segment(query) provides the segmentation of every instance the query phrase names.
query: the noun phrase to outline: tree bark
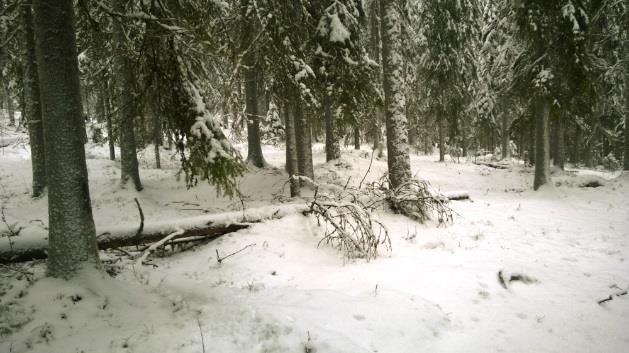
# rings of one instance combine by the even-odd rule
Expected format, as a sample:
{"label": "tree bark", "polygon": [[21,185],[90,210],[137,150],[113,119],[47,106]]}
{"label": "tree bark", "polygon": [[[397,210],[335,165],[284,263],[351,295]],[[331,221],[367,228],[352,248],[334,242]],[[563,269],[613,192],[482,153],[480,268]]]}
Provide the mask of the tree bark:
{"label": "tree bark", "polygon": [[326,92],[324,92],[323,103],[324,112],[325,120],[325,131],[326,137],[325,141],[326,161],[334,160],[339,159],[341,155],[336,118],[335,114],[333,114],[332,109],[330,98]]}
{"label": "tree bark", "polygon": [[405,101],[403,85],[402,39],[401,32],[402,19],[398,10],[398,2],[393,0],[380,0],[380,12],[382,20],[381,33],[382,43],[383,81],[385,101],[385,112],[387,135],[388,165],[389,176],[392,188],[396,188],[411,178],[411,173],[408,140],[408,127],[405,112]]}
{"label": "tree bark", "polygon": [[245,109],[245,115],[247,132],[248,152],[246,161],[259,168],[264,167],[266,163],[263,157],[261,144],[260,123],[260,100],[262,93],[258,90],[261,86],[262,76],[260,74],[262,67],[258,64],[257,52],[253,41],[255,22],[253,18],[247,18],[250,14],[250,0],[241,0],[244,21],[242,45],[244,51],[243,63],[244,67]]}
{"label": "tree bark", "polygon": [[247,162],[252,164],[257,167],[261,168],[266,165],[262,152],[260,130],[260,115],[259,107],[260,107],[258,87],[259,87],[259,78],[258,69],[253,54],[247,54],[246,57],[253,57],[245,60],[247,67],[244,74],[245,82],[245,100],[246,102],[245,115],[247,122],[247,133],[248,149]]}
{"label": "tree bark", "polygon": [[314,173],[312,155],[312,148],[311,135],[310,122],[306,115],[303,113],[301,98],[297,97],[294,101],[294,108],[295,130],[297,150],[298,171],[299,175],[308,177],[314,180]]}
{"label": "tree bark", "polygon": [[535,152],[535,165],[534,186],[534,190],[538,190],[542,186],[551,182],[550,175],[549,137],[549,121],[550,103],[547,98],[538,98],[536,117],[536,126],[535,141],[536,145]]}
{"label": "tree bark", "polygon": [[299,175],[298,168],[298,161],[295,131],[295,115],[294,113],[295,109],[291,103],[285,103],[284,106],[285,126],[286,144],[286,170],[289,176],[290,192],[291,197],[299,196],[300,193],[298,180],[292,177]]}
{"label": "tree bark", "polygon": [[360,128],[358,125],[358,123],[356,123],[356,124],[353,128],[354,147],[355,150],[360,150],[361,147],[360,142]]}
{"label": "tree bark", "polygon": [[23,27],[22,36],[24,72],[24,79],[25,111],[23,115],[29,117],[27,122],[31,151],[32,173],[32,197],[38,197],[42,195],[46,187],[46,166],[43,124],[40,97],[40,89],[36,58],[32,11],[30,1],[21,4],[20,13]]}
{"label": "tree bark", "polygon": [[625,159],[623,165],[623,170],[629,171],[629,41],[627,37],[629,37],[629,0],[625,0],[625,39],[624,43],[625,59]]}
{"label": "tree bark", "polygon": [[92,214],[84,147],[82,139],[83,132],[81,98],[74,21],[73,0],[34,0],[34,23],[36,43],[36,53],[40,84],[47,168],[49,227],[48,274],[54,277],[71,278],[84,266],[100,267],[95,235],[95,228]]}
{"label": "tree bark", "polygon": [[[118,125],[120,134],[119,138],[121,157],[121,184],[124,185],[131,179],[134,184],[136,190],[139,191],[143,189],[139,174],[139,169],[136,150],[135,123],[136,108],[135,103],[135,85],[133,69],[133,64],[127,55],[129,51],[126,44],[126,37],[123,26],[120,19],[114,19],[113,24],[113,38],[115,47],[114,64],[114,77],[116,88],[115,92],[118,114]],[[113,10],[119,13],[126,13],[125,4],[125,0],[113,0]]]}

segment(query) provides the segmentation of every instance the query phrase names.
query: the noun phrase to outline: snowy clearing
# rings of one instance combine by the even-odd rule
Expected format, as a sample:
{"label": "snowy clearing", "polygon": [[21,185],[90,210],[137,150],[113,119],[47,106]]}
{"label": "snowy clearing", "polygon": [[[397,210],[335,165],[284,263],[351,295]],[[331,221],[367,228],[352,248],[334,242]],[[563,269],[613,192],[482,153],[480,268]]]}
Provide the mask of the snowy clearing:
{"label": "snowy clearing", "polygon": [[[411,155],[413,172],[442,192],[467,192],[471,200],[451,202],[456,214],[452,225],[421,224],[383,210],[374,215],[388,226],[393,250],[368,263],[362,260],[345,261],[338,251],[318,244],[323,231],[313,218],[296,214],[260,223],[189,250],[153,260],[154,266],[139,266],[130,260],[119,265],[122,270],[114,279],[104,279],[100,273],[84,273],[73,283],[43,277],[44,265],[40,260],[20,268],[35,272],[33,283],[3,267],[0,283],[0,351],[7,352],[360,352],[623,352],[629,351],[629,296],[623,295],[629,287],[629,178],[594,171],[574,170],[553,177],[556,186],[537,192],[531,191],[532,171],[515,162],[506,170],[471,163],[435,163],[436,156]],[[178,162],[163,150],[162,170],[151,169],[151,145],[139,154],[145,189],[140,192],[119,188],[119,163],[107,160],[106,146],[88,145],[88,163],[94,218],[98,229],[137,229],[139,219],[133,198],[140,199],[148,225],[184,222],[191,217],[228,211],[241,211],[241,200],[219,198],[207,184],[188,190],[174,175]],[[13,143],[0,150],[0,196],[8,223],[22,228],[23,235],[12,238],[16,246],[46,236],[46,199],[32,200],[29,195],[30,162],[27,144]],[[280,207],[288,197],[287,175],[280,169],[251,169],[240,183],[244,207]],[[314,145],[316,181],[357,186],[370,164],[370,152],[345,150],[341,160],[324,164],[323,145]],[[270,165],[283,168],[284,149],[265,145],[264,154]],[[374,160],[367,180],[378,179],[386,170],[386,160]],[[219,264],[216,257],[246,248]],[[594,179],[601,181],[602,187],[579,187]],[[9,240],[2,238],[0,247],[6,248]],[[101,252],[104,260],[113,254]],[[611,295],[613,300],[597,304]]]}

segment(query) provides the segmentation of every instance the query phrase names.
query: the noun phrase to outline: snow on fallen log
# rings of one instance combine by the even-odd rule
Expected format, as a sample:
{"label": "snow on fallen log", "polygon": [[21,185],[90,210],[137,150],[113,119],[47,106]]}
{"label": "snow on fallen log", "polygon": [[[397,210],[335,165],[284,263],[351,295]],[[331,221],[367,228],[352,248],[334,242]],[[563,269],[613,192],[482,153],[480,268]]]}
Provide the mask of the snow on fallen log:
{"label": "snow on fallen log", "polygon": [[[161,240],[171,234],[183,229],[183,232],[172,239],[173,242],[180,242],[184,239],[195,240],[206,240],[247,228],[254,224],[265,220],[280,218],[288,215],[306,212],[310,210],[306,204],[294,204],[272,205],[231,212],[183,218],[175,220],[162,220],[158,222],[145,221],[142,231],[138,235],[138,225],[110,225],[97,227],[97,240],[99,249],[104,249],[153,243]],[[48,245],[47,232],[42,228],[27,227],[17,236],[11,238],[11,244],[4,241],[0,243],[0,263],[20,262],[46,258]]]}
{"label": "snow on fallen log", "polygon": [[510,168],[506,165],[492,163],[486,162],[475,162],[474,164],[482,166],[484,166],[496,169],[508,169]]}
{"label": "snow on fallen log", "polygon": [[470,198],[469,193],[466,191],[454,191],[450,192],[444,192],[439,195],[448,200],[454,201],[459,200],[469,200]]}

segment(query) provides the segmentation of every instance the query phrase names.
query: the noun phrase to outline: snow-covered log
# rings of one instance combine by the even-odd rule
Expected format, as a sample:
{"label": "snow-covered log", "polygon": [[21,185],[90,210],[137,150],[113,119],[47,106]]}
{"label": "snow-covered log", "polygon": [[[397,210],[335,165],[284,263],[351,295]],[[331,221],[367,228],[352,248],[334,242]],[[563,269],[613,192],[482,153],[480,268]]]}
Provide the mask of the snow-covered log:
{"label": "snow-covered log", "polygon": [[[168,235],[180,229],[184,231],[172,239],[173,243],[186,238],[197,241],[211,239],[249,227],[253,224],[266,220],[280,218],[288,215],[307,212],[309,209],[307,205],[301,204],[287,204],[262,207],[211,215],[206,215],[176,220],[156,222],[147,221],[142,232],[138,236],[137,227],[117,227],[113,226],[107,229],[98,229],[97,241],[99,249],[107,249],[128,246],[150,244],[161,240]],[[47,258],[47,239],[45,234],[28,234],[26,228],[19,236],[13,237],[11,247],[7,243],[0,244],[0,263],[20,262]]]}

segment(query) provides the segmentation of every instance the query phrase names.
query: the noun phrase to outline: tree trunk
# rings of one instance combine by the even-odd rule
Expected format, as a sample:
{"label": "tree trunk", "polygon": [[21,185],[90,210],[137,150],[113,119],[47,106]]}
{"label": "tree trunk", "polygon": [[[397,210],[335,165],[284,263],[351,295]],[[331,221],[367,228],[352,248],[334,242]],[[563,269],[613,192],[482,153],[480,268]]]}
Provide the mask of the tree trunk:
{"label": "tree trunk", "polygon": [[415,151],[417,149],[415,149],[417,142],[417,130],[416,123],[415,119],[409,119],[409,127],[408,131],[409,143],[410,147]]}
{"label": "tree trunk", "polygon": [[511,157],[510,150],[510,132],[509,134],[510,126],[509,115],[503,112],[501,122],[501,141],[502,147],[501,145],[502,150],[501,157],[502,160],[508,159]]}
{"label": "tree trunk", "polygon": [[360,128],[357,123],[356,124],[353,128],[354,147],[355,150],[360,150],[361,147],[360,142]]}
{"label": "tree trunk", "polygon": [[15,114],[14,109],[13,100],[8,82],[5,82],[6,99],[6,103],[8,112],[9,122],[9,126],[15,126]]}
{"label": "tree trunk", "polygon": [[260,127],[260,104],[259,99],[262,94],[259,92],[260,82],[262,79],[260,72],[262,68],[258,62],[257,53],[254,42],[255,20],[251,16],[251,0],[241,0],[241,4],[243,12],[242,15],[245,20],[243,29],[242,46],[244,53],[243,62],[244,68],[245,108],[245,115],[247,132],[248,152],[246,161],[259,168],[264,167],[266,163],[263,157],[261,144]]}
{"label": "tree trunk", "polygon": [[405,102],[403,82],[402,43],[401,29],[402,21],[398,8],[397,0],[380,0],[380,12],[382,20],[381,33],[382,43],[383,81],[385,101],[385,112],[387,135],[388,165],[389,175],[392,187],[396,188],[411,178],[411,173],[408,140],[408,132],[407,119],[405,113]]}
{"label": "tree trunk", "polygon": [[536,117],[536,126],[535,141],[536,145],[535,152],[535,165],[534,186],[534,190],[538,190],[543,185],[550,183],[550,173],[549,138],[549,120],[550,104],[547,98],[538,98]]}
{"label": "tree trunk", "polygon": [[439,162],[444,162],[445,160],[445,151],[444,130],[444,122],[442,117],[438,117],[437,119],[438,125],[438,133],[439,155]]}
{"label": "tree trunk", "polygon": [[[123,186],[131,179],[133,182],[136,190],[139,191],[143,189],[140,179],[136,150],[135,123],[134,121],[136,112],[135,101],[135,84],[134,79],[133,64],[127,56],[128,50],[126,47],[126,36],[121,21],[115,19],[113,26],[114,43],[116,48],[114,58],[114,75],[116,88],[115,92],[118,112],[118,123],[120,135],[119,139],[121,154],[121,182]],[[126,13],[125,4],[125,0],[113,0],[113,10],[119,13]]]}
{"label": "tree trunk", "polygon": [[153,112],[153,137],[154,149],[155,161],[156,169],[161,169],[160,147],[162,144],[162,137],[161,120],[158,113]]}
{"label": "tree trunk", "polygon": [[258,70],[253,54],[247,54],[245,60],[246,69],[244,74],[245,82],[245,100],[246,102],[245,115],[247,122],[247,133],[248,149],[247,162],[252,164],[257,167],[262,168],[266,164],[263,157],[261,144],[260,129],[259,94],[258,90],[259,84],[259,77]]}
{"label": "tree trunk", "polygon": [[625,55],[625,160],[623,164],[623,170],[629,171],[629,40],[626,38],[629,37],[629,0],[625,0],[625,39],[624,43]]}
{"label": "tree trunk", "polygon": [[572,162],[575,166],[579,164],[581,161],[582,138],[582,131],[578,124],[576,124],[575,131],[575,139],[573,151],[573,157]]}
{"label": "tree trunk", "polygon": [[103,83],[101,89],[102,100],[104,116],[104,120],[106,121],[107,136],[109,151],[109,156],[110,160],[115,161],[115,143],[113,127],[113,121],[111,111],[110,99],[109,90],[106,79],[103,77]]}
{"label": "tree trunk", "polygon": [[23,116],[28,116],[28,128],[31,151],[33,197],[38,197],[42,195],[46,187],[46,166],[43,124],[40,97],[40,89],[36,58],[32,11],[30,2],[22,4],[20,11],[23,28],[22,35],[24,74],[24,79],[25,110]]}
{"label": "tree trunk", "polygon": [[330,98],[326,92],[324,92],[323,103],[324,112],[325,120],[325,131],[326,137],[325,141],[326,161],[332,160],[339,159],[341,155],[340,146],[337,127],[335,114],[333,114],[332,109]]}
{"label": "tree trunk", "polygon": [[299,175],[308,177],[314,180],[314,175],[312,155],[312,148],[310,124],[309,120],[302,110],[301,98],[297,97],[294,101],[294,108],[295,130],[297,150],[297,158]]}
{"label": "tree trunk", "polygon": [[565,135],[564,118],[561,116],[559,116],[555,123],[556,137],[556,143],[554,161],[554,165],[561,169],[563,171],[565,168]]}
{"label": "tree trunk", "polygon": [[286,170],[289,176],[290,192],[291,197],[299,196],[300,193],[298,180],[292,177],[299,175],[298,168],[298,161],[295,131],[295,117],[294,113],[295,109],[291,103],[285,103],[284,108],[285,124],[286,146]]}
{"label": "tree trunk", "polygon": [[55,277],[70,278],[86,265],[99,268],[99,261],[90,198],[84,146],[82,139],[82,113],[74,20],[73,0],[34,0],[34,21],[36,44],[36,52],[40,84],[47,167],[49,226],[48,275]]}

